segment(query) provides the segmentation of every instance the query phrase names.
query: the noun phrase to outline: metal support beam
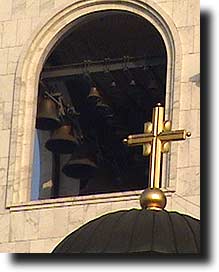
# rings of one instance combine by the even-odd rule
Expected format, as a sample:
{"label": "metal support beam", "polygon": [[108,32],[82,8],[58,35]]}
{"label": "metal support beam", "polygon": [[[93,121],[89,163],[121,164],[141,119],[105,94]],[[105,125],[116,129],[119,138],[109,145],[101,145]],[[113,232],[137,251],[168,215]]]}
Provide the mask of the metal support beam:
{"label": "metal support beam", "polygon": [[91,74],[92,73],[102,72],[131,69],[140,68],[146,68],[152,66],[159,66],[165,64],[165,59],[160,57],[144,58],[146,57],[122,57],[124,58],[111,59],[107,58],[103,60],[95,61],[91,61],[87,60],[81,63],[75,63],[67,65],[58,66],[50,67],[45,67],[41,74],[41,79],[65,77],[87,73]]}

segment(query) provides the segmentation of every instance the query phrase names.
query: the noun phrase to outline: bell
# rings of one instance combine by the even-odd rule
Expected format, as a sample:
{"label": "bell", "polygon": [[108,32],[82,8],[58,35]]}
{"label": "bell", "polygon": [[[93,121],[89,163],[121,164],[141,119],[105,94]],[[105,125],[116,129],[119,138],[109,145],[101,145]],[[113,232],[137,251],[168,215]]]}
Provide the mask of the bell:
{"label": "bell", "polygon": [[59,127],[60,125],[60,121],[58,117],[58,110],[56,104],[49,98],[48,97],[41,99],[41,100],[38,107],[36,122],[36,128],[42,130],[53,130]]}
{"label": "bell", "polygon": [[99,92],[96,87],[91,87],[91,89],[87,98],[97,97],[101,98],[101,96]]}
{"label": "bell", "polygon": [[87,98],[89,102],[93,105],[93,110],[97,112],[99,115],[100,116],[104,118],[112,118],[113,115],[112,110],[108,105],[103,102],[103,99],[100,93],[96,87],[91,87],[90,93],[89,94]]}
{"label": "bell", "polygon": [[73,153],[75,149],[78,144],[78,141],[74,131],[71,124],[65,123],[67,124],[64,124],[53,132],[51,138],[47,141],[45,145],[48,150],[54,153],[64,154],[68,154]]}
{"label": "bell", "polygon": [[63,173],[67,176],[85,181],[94,176],[97,169],[97,166],[89,151],[89,147],[85,144],[82,144],[76,149],[68,163],[62,168]]}
{"label": "bell", "polygon": [[94,106],[97,103],[102,101],[102,97],[96,87],[91,87],[89,94],[87,97],[88,102],[92,105]]}

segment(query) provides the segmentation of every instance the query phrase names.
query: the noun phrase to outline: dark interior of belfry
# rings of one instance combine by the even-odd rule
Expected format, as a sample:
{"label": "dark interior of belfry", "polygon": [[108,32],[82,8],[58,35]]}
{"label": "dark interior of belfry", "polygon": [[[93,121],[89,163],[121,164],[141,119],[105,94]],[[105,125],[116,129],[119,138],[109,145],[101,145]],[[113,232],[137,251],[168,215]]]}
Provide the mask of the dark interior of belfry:
{"label": "dark interior of belfry", "polygon": [[[40,186],[50,178],[52,182],[52,189],[51,198],[72,195],[85,195],[145,189],[148,182],[148,176],[149,158],[142,155],[142,147],[128,147],[122,142],[129,134],[144,133],[144,122],[152,120],[152,108],[159,102],[165,106],[166,77],[167,59],[165,45],[161,36],[152,24],[143,18],[128,12],[113,11],[98,12],[79,18],[58,41],[50,52],[44,64],[39,80],[38,103],[36,123],[40,149],[40,166],[49,169],[47,165],[52,164],[50,175],[46,178],[41,176]],[[61,193],[62,183],[66,178],[67,190]],[[47,151],[51,156],[50,163],[44,156]],[[76,186],[78,184],[78,189],[73,193],[69,188]]]}

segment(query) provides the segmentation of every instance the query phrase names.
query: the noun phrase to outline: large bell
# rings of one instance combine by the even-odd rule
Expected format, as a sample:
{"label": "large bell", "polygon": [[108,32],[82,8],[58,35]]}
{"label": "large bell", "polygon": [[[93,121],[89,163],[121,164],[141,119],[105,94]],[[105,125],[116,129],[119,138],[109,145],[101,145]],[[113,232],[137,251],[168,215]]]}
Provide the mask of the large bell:
{"label": "large bell", "polygon": [[53,132],[51,138],[47,141],[45,145],[48,150],[54,153],[65,154],[69,154],[73,153],[75,149],[78,144],[78,140],[77,139],[76,134],[71,124],[65,123],[67,124],[64,124]]}
{"label": "large bell", "polygon": [[42,98],[39,104],[37,112],[36,124],[36,128],[42,130],[53,130],[59,127],[60,125],[60,121],[58,117],[58,109],[56,104],[50,98],[46,97],[44,98]]}
{"label": "large bell", "polygon": [[78,146],[68,163],[64,166],[62,170],[63,172],[66,176],[82,180],[87,180],[96,174],[97,166],[94,159],[90,153],[89,147],[85,144],[81,144],[83,145]]}

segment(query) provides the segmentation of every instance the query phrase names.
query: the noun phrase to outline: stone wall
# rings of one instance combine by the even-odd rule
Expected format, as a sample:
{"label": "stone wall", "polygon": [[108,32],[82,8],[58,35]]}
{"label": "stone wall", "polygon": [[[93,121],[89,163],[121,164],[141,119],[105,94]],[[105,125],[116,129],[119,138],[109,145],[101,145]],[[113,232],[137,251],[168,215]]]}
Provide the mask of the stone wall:
{"label": "stone wall", "polygon": [[[10,174],[9,169],[13,167],[14,161],[9,159],[10,146],[13,141],[17,143],[19,147],[26,144],[21,131],[13,140],[12,125],[12,110],[16,108],[14,93],[17,82],[15,81],[19,59],[27,43],[31,40],[34,33],[54,14],[76,1],[68,0],[0,0],[0,252],[49,252],[69,233],[86,222],[98,216],[111,211],[139,207],[138,198],[139,192],[112,194],[104,197],[96,196],[72,198],[65,198],[57,200],[45,200],[25,203],[6,208],[6,200],[11,194],[10,188],[15,185],[10,183]],[[172,21],[180,38],[182,58],[182,64],[181,75],[177,82],[180,92],[175,94],[174,103],[178,111],[173,117],[173,126],[178,129],[183,128],[192,131],[192,137],[184,142],[180,143],[174,143],[174,153],[170,156],[178,158],[171,161],[171,169],[175,169],[170,174],[170,189],[175,189],[174,193],[168,193],[168,205],[167,209],[174,210],[199,218],[200,161],[199,157],[200,133],[200,88],[199,81],[200,65],[199,61],[200,55],[200,25],[199,0],[156,0],[150,1],[142,0],[142,3],[148,3],[159,10],[162,15]],[[14,151],[14,160],[18,159]],[[114,1],[118,3],[127,1]],[[26,110],[21,107],[19,111]],[[14,121],[13,126],[18,125]]]}

